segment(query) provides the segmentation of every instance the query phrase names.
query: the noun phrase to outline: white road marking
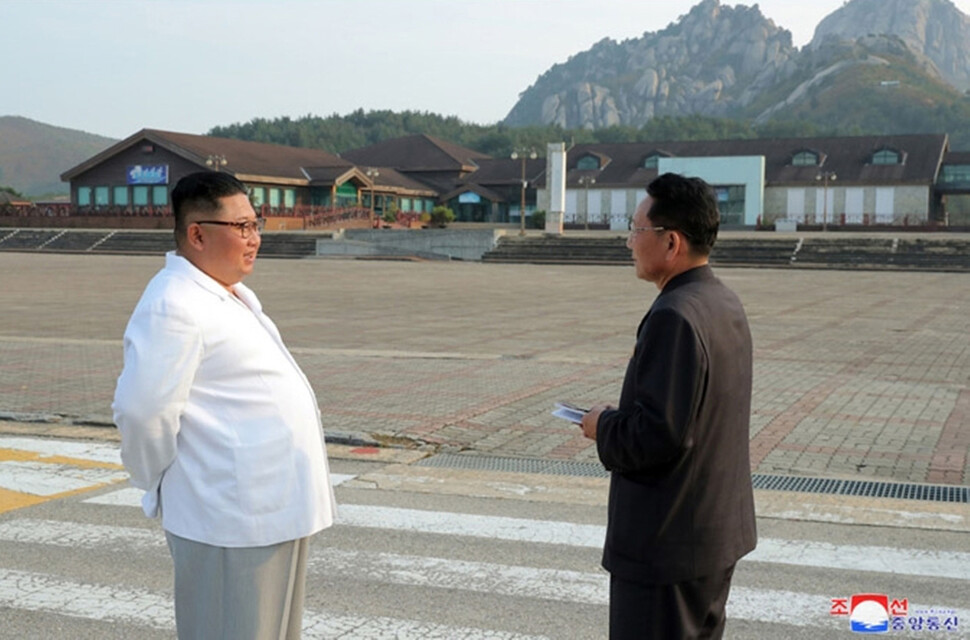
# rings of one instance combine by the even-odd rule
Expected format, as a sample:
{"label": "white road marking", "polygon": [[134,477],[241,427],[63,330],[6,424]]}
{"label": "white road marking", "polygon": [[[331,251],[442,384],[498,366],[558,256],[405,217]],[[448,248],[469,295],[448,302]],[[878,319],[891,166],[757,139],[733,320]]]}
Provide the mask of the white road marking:
{"label": "white road marking", "polygon": [[[141,508],[141,500],[144,493],[142,490],[132,487],[125,488],[99,495],[83,500],[84,503],[114,506],[133,507]],[[331,473],[330,478],[333,486],[337,486],[357,477],[356,475]]]}
{"label": "white road marking", "polygon": [[[601,548],[605,539],[605,526],[501,517],[343,504],[338,506],[338,524],[352,526],[499,539],[515,541]],[[837,545],[810,541],[761,538],[756,550],[744,558],[743,562],[759,562],[921,576],[942,577],[970,581],[970,553],[855,545]]]}
{"label": "white road marking", "polygon": [[0,541],[22,543],[51,545],[61,547],[94,549],[131,547],[137,549],[154,548],[165,548],[166,544],[163,531],[159,527],[147,528],[124,527],[65,521],[22,518],[0,522]]}
{"label": "white road marking", "polygon": [[343,483],[353,479],[357,477],[356,474],[345,474],[331,473],[330,478],[332,486],[338,486]]}
{"label": "white road marking", "polygon": [[120,451],[119,446],[115,443],[85,442],[74,442],[61,440],[37,438],[11,437],[0,436],[0,449],[10,449],[35,453],[45,456],[60,456],[105,463],[121,464]]}
{"label": "white road marking", "polygon": [[[338,507],[338,525],[436,534],[455,535],[543,544],[560,544],[598,549],[605,533],[605,527],[559,522],[345,504]],[[857,545],[836,545],[823,542],[762,538],[755,551],[744,558],[741,562],[757,562],[903,575],[922,576],[970,581],[970,553]],[[126,528],[39,520],[13,520],[0,524],[0,539],[51,544],[62,537],[82,546],[102,546],[113,537],[130,537]],[[132,529],[130,544],[137,544],[145,529]],[[105,499],[131,490],[126,489],[88,500],[106,503]]]}
{"label": "white road marking", "polygon": [[767,538],[759,540],[756,550],[743,559],[748,561],[838,569],[856,572],[871,572],[970,580],[970,553],[953,551],[942,551],[919,549],[902,549],[890,547],[854,545],[837,545],[824,542]]}
{"label": "white road marking", "polygon": [[391,529],[421,533],[431,533],[528,542],[600,548],[605,540],[605,527],[598,525],[589,525],[552,521],[542,521],[508,517],[465,514],[386,507],[339,504],[337,524],[357,527]]}
{"label": "white road marking", "polygon": [[[166,630],[174,629],[174,614],[171,596],[138,589],[78,583],[43,574],[0,569],[0,606],[116,623],[120,623]],[[306,611],[303,621],[303,637],[309,640],[335,640],[339,639],[380,640],[391,638],[402,640],[440,639],[445,640],[549,640],[541,636],[529,636],[506,632],[435,624],[386,617],[370,618]]]}
{"label": "white road marking", "polygon": [[336,575],[352,579],[363,579],[387,584],[454,589],[514,597],[522,597],[599,605],[608,604],[608,577],[605,573],[581,572],[569,570],[546,569],[422,556],[350,551],[332,548],[321,548],[318,544],[311,553],[310,569],[329,576]]}
{"label": "white road marking", "polygon": [[128,477],[128,473],[118,470],[95,468],[81,468],[68,465],[47,463],[36,461],[7,461],[0,461],[0,488],[40,496],[48,496],[81,489],[95,485],[120,481]]}
{"label": "white road marking", "polygon": [[129,487],[102,494],[83,500],[84,503],[128,507],[134,507],[141,508],[141,501],[144,491],[133,487]]}
{"label": "white road marking", "polygon": [[0,605],[24,610],[48,612],[73,617],[138,625],[161,629],[174,628],[174,616],[171,598],[139,589],[77,583],[42,574],[0,569]]}
{"label": "white road marking", "polygon": [[[0,606],[161,629],[172,629],[174,624],[171,596],[138,589],[76,583],[43,574],[0,569]],[[450,626],[384,617],[372,618],[306,611],[303,622],[304,638],[354,638],[364,640],[371,638],[422,639],[429,638],[483,640],[538,640],[538,638],[511,633]],[[832,601],[829,596],[786,591],[758,589],[734,586],[727,607],[728,618],[802,627],[848,628],[848,619],[827,615]],[[466,575],[451,576],[462,580],[454,585],[447,574],[438,578],[434,573],[452,562],[438,560],[439,567],[431,566],[436,559],[419,559],[420,569],[429,573],[410,574],[409,570],[416,567],[406,555],[393,558],[395,567],[389,581],[398,584],[467,590]],[[608,589],[605,576],[590,574],[582,580],[589,582],[568,597],[555,599],[606,606]],[[506,567],[505,575],[516,577],[519,587],[529,589],[527,574],[534,571],[536,580],[566,577],[523,567]],[[516,592],[508,589],[497,593],[519,597],[543,597],[531,591]],[[460,574],[471,565],[481,563],[458,563]],[[924,605],[910,603],[911,610],[928,609]],[[352,563],[347,570],[359,578]],[[346,561],[355,560],[351,556],[364,554],[348,554]],[[966,611],[956,611],[958,616],[965,617]],[[594,588],[596,580],[601,583],[598,591]],[[365,571],[363,578],[375,577]]]}

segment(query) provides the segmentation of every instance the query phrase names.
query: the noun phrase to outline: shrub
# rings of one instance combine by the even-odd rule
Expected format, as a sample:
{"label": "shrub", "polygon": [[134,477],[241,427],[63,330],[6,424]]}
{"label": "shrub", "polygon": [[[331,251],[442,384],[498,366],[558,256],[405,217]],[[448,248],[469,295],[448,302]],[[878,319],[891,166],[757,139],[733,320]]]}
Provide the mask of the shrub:
{"label": "shrub", "polygon": [[449,223],[453,222],[455,218],[455,214],[450,208],[440,205],[433,208],[430,214],[430,222],[436,226],[444,227]]}

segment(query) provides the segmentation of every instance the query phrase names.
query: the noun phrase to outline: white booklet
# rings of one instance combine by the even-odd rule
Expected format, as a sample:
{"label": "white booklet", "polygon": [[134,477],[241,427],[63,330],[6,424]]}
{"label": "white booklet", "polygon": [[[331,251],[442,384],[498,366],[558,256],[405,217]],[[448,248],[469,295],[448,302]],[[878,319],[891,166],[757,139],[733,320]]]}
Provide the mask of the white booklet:
{"label": "white booklet", "polygon": [[588,412],[588,409],[581,408],[569,403],[561,402],[557,402],[555,405],[555,409],[552,413],[554,416],[565,419],[576,424],[580,424],[584,414]]}

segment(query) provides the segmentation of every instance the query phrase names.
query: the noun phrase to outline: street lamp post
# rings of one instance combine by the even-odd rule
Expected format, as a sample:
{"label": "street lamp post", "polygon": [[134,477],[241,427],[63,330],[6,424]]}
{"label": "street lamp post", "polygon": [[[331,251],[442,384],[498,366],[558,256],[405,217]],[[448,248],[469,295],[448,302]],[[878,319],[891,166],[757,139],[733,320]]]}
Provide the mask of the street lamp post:
{"label": "street lamp post", "polygon": [[213,154],[207,156],[205,163],[207,167],[214,171],[219,172],[222,167],[226,166],[228,162],[224,155]]}
{"label": "street lamp post", "polygon": [[588,231],[589,229],[589,187],[596,182],[595,178],[589,175],[585,175],[578,178],[578,183],[585,188],[585,196],[586,194],[585,202],[584,225],[584,229]]}
{"label": "street lamp post", "polygon": [[525,235],[525,223],[526,191],[527,184],[526,175],[526,159],[536,159],[538,156],[535,150],[530,147],[525,149],[517,149],[512,152],[510,157],[514,160],[521,158],[521,190],[520,213],[520,237]]}
{"label": "street lamp post", "polygon": [[823,221],[822,230],[823,232],[827,231],[827,209],[828,199],[827,195],[828,191],[828,184],[830,180],[834,182],[837,178],[837,174],[832,171],[824,171],[817,173],[815,180],[823,180]]}
{"label": "street lamp post", "polygon": [[366,171],[366,175],[371,179],[371,184],[370,215],[370,224],[372,228],[374,226],[375,212],[375,180],[380,174],[378,170],[374,168],[370,168]]}

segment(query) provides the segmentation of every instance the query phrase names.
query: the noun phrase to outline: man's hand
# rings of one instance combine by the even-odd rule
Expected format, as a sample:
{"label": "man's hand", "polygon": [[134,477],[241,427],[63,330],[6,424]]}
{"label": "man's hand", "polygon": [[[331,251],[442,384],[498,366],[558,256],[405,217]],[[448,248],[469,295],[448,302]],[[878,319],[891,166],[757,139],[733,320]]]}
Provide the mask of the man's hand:
{"label": "man's hand", "polygon": [[594,405],[583,417],[581,422],[581,426],[584,436],[595,441],[597,436],[597,427],[600,414],[605,410],[615,408],[609,405],[601,405]]}

